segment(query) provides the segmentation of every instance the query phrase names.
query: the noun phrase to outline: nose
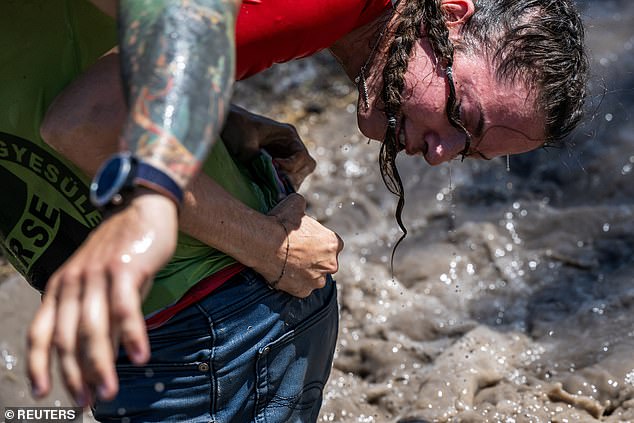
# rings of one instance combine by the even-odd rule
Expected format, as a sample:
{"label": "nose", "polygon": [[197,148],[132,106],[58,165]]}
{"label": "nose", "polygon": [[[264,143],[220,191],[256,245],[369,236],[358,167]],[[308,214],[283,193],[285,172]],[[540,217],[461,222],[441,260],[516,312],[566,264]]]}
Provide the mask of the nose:
{"label": "nose", "polygon": [[425,160],[431,165],[437,165],[451,160],[457,156],[464,148],[465,144],[465,135],[454,130],[452,133],[441,136],[436,132],[430,132],[424,135],[424,139],[427,146],[427,150],[425,154]]}

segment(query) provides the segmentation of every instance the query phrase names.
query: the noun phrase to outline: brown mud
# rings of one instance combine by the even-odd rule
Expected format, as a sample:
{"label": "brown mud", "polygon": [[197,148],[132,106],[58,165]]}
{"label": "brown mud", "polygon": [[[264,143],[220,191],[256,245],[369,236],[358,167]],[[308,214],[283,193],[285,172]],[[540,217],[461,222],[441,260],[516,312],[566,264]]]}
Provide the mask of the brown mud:
{"label": "brown mud", "polygon": [[[235,101],[253,110],[295,124],[319,165],[300,191],[309,202],[308,213],[339,233],[346,242],[337,276],[341,314],[341,328],[334,367],[327,387],[320,422],[634,422],[634,31],[634,5],[628,1],[583,1],[594,72],[589,122],[573,134],[568,147],[511,157],[509,172],[505,160],[454,162],[433,168],[419,158],[401,157],[398,162],[406,188],[405,224],[411,232],[396,253],[393,279],[388,264],[392,247],[400,233],[393,217],[395,201],[383,186],[377,165],[378,143],[369,142],[356,131],[354,87],[344,80],[332,60],[326,54],[280,67],[237,85]],[[0,405],[32,405],[24,375],[24,331],[39,298],[11,273],[0,284]],[[58,383],[46,404],[68,404]]]}

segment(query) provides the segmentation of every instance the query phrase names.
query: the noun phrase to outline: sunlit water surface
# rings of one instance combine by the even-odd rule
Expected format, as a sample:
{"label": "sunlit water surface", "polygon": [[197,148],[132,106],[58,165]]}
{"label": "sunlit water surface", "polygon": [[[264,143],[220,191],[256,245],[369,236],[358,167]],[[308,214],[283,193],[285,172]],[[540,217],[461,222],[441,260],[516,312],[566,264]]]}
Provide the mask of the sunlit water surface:
{"label": "sunlit water surface", "polygon": [[[511,157],[509,172],[505,160],[456,162],[431,169],[420,157],[398,159],[406,190],[404,221],[410,233],[395,255],[393,279],[389,262],[392,248],[400,233],[393,217],[395,201],[383,186],[377,165],[378,143],[370,143],[356,132],[354,94],[350,85],[332,72],[332,62],[323,55],[308,63],[293,63],[237,86],[237,102],[263,113],[295,123],[319,165],[301,191],[309,201],[309,213],[343,236],[346,244],[337,276],[341,311],[341,328],[334,367],[326,390],[320,422],[594,422],[634,422],[634,119],[634,4],[628,1],[583,1],[594,72],[590,121],[573,136],[570,147]],[[3,399],[13,404],[28,403],[28,392],[15,364],[23,365],[21,340],[0,339],[0,362],[3,379]],[[11,287],[2,292],[4,302],[11,301]],[[23,330],[13,337],[23,339]]]}

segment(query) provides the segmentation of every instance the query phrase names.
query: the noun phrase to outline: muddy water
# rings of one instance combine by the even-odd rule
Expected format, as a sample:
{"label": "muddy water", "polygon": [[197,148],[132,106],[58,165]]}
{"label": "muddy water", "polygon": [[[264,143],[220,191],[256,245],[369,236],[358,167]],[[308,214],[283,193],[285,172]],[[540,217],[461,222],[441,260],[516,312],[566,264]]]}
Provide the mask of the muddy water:
{"label": "muddy water", "polygon": [[[394,199],[384,188],[376,165],[379,143],[369,143],[355,129],[354,93],[325,56],[279,68],[237,87],[238,102],[264,114],[295,123],[319,165],[301,191],[309,201],[309,213],[339,233],[346,242],[336,277],[340,293],[341,329],[334,368],[327,389],[320,421],[349,422],[634,422],[634,111],[634,5],[628,1],[583,1],[593,62],[592,119],[572,137],[571,147],[511,157],[509,172],[505,160],[455,162],[432,169],[419,158],[400,157],[399,164],[406,187],[405,223],[411,233],[396,253],[393,279],[389,264],[391,249],[400,234],[393,218]],[[14,318],[0,336],[0,403],[14,405],[29,401],[23,377],[23,318]],[[16,280],[0,283],[3,317],[31,315],[12,298],[33,302],[33,298],[17,292]],[[66,402],[60,392],[50,400]]]}
{"label": "muddy water", "polygon": [[[288,98],[289,86],[298,85],[296,93],[275,116],[295,121],[320,165],[302,190],[310,203],[309,212],[340,234],[346,242],[337,278],[340,292],[341,330],[335,363],[320,421],[349,422],[445,421],[458,422],[634,422],[634,111],[634,5],[626,1],[583,2],[593,65],[592,119],[571,138],[570,147],[511,157],[509,172],[505,160],[458,162],[432,168],[418,158],[398,159],[406,189],[405,221],[411,233],[397,251],[392,280],[389,263],[391,248],[400,235],[392,215],[395,201],[384,189],[377,168],[378,143],[369,143],[355,131],[354,97],[332,74],[313,81],[312,69],[297,65],[277,72],[274,78],[251,80],[249,87],[269,89],[273,98]],[[256,109],[259,99],[243,101]],[[285,84],[281,91],[270,80]]]}

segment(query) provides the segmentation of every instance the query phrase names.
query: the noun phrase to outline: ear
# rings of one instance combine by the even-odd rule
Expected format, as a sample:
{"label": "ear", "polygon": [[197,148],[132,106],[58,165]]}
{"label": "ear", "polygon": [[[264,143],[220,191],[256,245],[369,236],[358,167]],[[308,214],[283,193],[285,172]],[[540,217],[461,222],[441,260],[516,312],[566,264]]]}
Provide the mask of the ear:
{"label": "ear", "polygon": [[446,24],[449,29],[456,27],[456,30],[470,19],[476,9],[472,0],[441,0],[441,8],[443,13],[446,17]]}

